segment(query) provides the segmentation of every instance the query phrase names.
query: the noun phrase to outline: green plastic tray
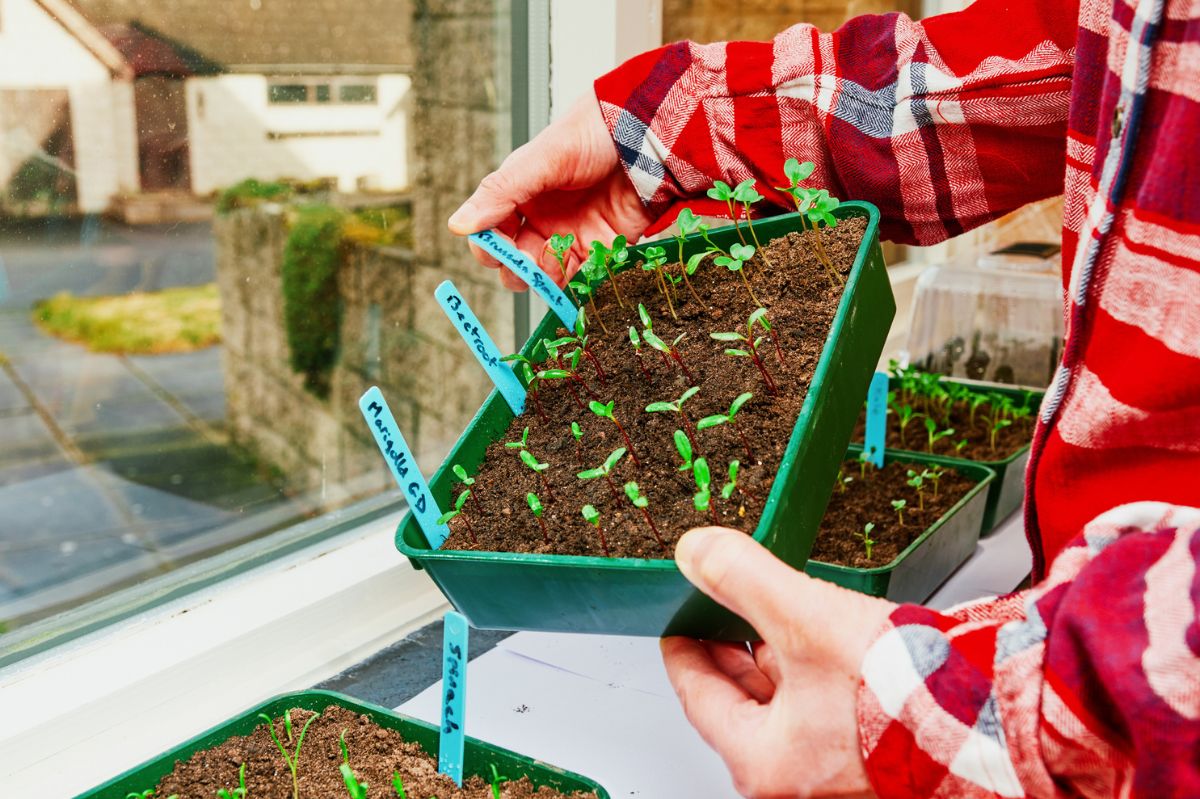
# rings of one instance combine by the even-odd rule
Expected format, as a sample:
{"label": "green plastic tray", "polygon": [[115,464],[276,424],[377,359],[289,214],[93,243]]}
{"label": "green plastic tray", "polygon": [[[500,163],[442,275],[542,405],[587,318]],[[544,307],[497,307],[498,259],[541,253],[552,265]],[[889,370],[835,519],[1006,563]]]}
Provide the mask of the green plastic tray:
{"label": "green plastic tray", "polygon": [[[991,468],[972,462],[903,451],[885,450],[885,463],[901,461],[943,466],[978,482],[966,495],[889,563],[881,567],[862,569],[810,560],[805,567],[806,574],[873,596],[884,597],[895,602],[925,602],[947,578],[973,554],[981,533],[988,488],[994,483],[995,473]],[[850,459],[857,459],[862,447],[850,448]]]}
{"label": "green plastic tray", "polygon": [[[411,512],[398,527],[395,546],[419,568],[424,568],[452,604],[475,628],[654,636],[678,634],[717,640],[752,640],[758,637],[749,625],[693,588],[671,560],[488,552],[431,550]],[[754,537],[784,561],[798,569],[804,566],[896,309],[878,240],[878,210],[867,203],[849,202],[837,209],[838,218],[866,217],[867,228],[821,356]],[[503,436],[513,416],[507,404],[493,391],[431,481],[434,496],[443,507],[450,506],[453,476],[449,465],[457,463],[474,473],[490,443]],[[754,222],[759,239],[765,242],[800,229],[799,214],[789,214]],[[535,358],[543,337],[552,337],[559,321],[549,314],[534,332],[522,353]],[[732,225],[710,232],[710,237],[724,248],[738,241]],[[703,241],[694,236],[684,247],[684,258],[704,248]],[[635,264],[651,241],[635,248],[629,263]]]}
{"label": "green plastic tray", "polygon": [[[988,467],[996,473],[996,478],[989,489],[983,522],[982,537],[986,536],[993,532],[997,524],[1022,507],[1025,493],[1025,471],[1030,453],[1030,445],[1026,445],[1005,459],[990,461],[980,461],[944,456],[948,462],[961,463],[977,463]],[[943,377],[941,383],[959,383],[976,393],[997,393],[1019,400],[1025,398],[1022,390],[994,384]],[[1035,412],[1044,395],[1044,391],[1036,391],[1031,394]],[[889,388],[894,388],[895,378],[889,380]],[[896,451],[910,452],[902,449]]]}
{"label": "green plastic tray", "polygon": [[[294,707],[318,712],[331,704],[368,716],[379,726],[400,732],[406,741],[417,743],[431,756],[437,757],[439,737],[437,726],[334,692],[319,690],[310,690],[280,695],[246,711],[81,795],[76,799],[125,799],[127,794],[155,787],[160,779],[171,772],[178,760],[185,760],[197,752],[220,744],[232,737],[248,735],[262,723],[257,713],[265,713],[275,719]],[[478,775],[489,781],[491,777],[489,764],[494,764],[502,775],[515,779],[527,775],[535,786],[547,786],[563,792],[592,791],[601,799],[609,799],[609,794],[597,784],[583,777],[467,736],[465,750],[464,776]]]}

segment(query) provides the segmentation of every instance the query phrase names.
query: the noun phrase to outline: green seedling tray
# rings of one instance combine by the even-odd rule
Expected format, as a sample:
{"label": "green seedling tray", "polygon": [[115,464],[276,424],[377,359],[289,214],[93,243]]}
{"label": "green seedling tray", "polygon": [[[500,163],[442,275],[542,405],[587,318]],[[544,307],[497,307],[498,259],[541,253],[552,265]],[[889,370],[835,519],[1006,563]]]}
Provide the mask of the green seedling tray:
{"label": "green seedling tray", "polygon": [[[1022,507],[1025,493],[1025,472],[1030,453],[1030,445],[1026,445],[1006,458],[992,461],[980,461],[942,455],[948,462],[961,463],[977,463],[988,467],[996,473],[996,478],[989,489],[983,521],[982,536],[986,537],[994,530],[997,524]],[[1025,398],[1022,390],[994,384],[943,377],[941,383],[959,383],[976,393],[996,393],[1018,400]],[[1044,395],[1045,391],[1032,392],[1034,414]],[[896,379],[889,380],[889,389],[895,388]],[[900,452],[921,452],[899,449]]]}
{"label": "green seedling tray", "polygon": [[[758,637],[749,625],[693,588],[672,560],[467,551],[432,550],[411,512],[399,525],[394,543],[419,568],[424,568],[452,604],[475,628],[649,636],[685,635],[716,640],[754,640]],[[805,563],[896,310],[878,238],[878,211],[873,205],[850,201],[837,209],[838,218],[866,217],[867,227],[811,383],[753,538],[798,570]],[[487,446],[504,435],[513,416],[506,402],[494,390],[431,480],[433,494],[442,507],[450,507],[454,480],[451,465],[457,463],[473,473],[481,465]],[[755,221],[758,238],[764,242],[802,229],[798,213]],[[545,357],[539,343],[561,326],[557,318],[547,314],[522,351],[529,358]],[[709,236],[723,248],[739,241],[733,226],[711,231]],[[684,245],[684,258],[704,249],[704,242],[696,235]],[[640,261],[649,242],[632,249],[630,265]]]}
{"label": "green seedling tray", "polygon": [[[989,467],[968,461],[895,450],[885,450],[885,464],[898,461],[935,465],[953,470],[977,483],[969,492],[889,563],[881,567],[862,569],[810,560],[805,567],[806,574],[873,596],[884,597],[895,602],[925,602],[937,588],[972,555],[980,537],[989,487],[994,484],[996,473]],[[850,451],[850,459],[856,459],[862,448],[854,445]]]}
{"label": "green seedling tray", "polygon": [[[277,719],[290,709],[297,708],[319,712],[330,705],[336,705],[368,717],[379,726],[400,732],[406,741],[417,743],[427,754],[437,758],[440,731],[436,725],[396,713],[389,709],[359,701],[339,693],[321,690],[309,690],[280,695],[246,711],[81,795],[76,799],[125,799],[127,794],[155,787],[160,780],[174,769],[177,761],[185,760],[197,752],[219,745],[232,737],[248,735],[262,723],[259,712]],[[501,775],[514,779],[527,775],[535,786],[546,786],[563,792],[592,791],[601,799],[609,799],[609,794],[599,785],[581,776],[492,745],[467,736],[465,748],[464,776],[478,775],[487,781],[491,779],[490,764],[495,764]]]}

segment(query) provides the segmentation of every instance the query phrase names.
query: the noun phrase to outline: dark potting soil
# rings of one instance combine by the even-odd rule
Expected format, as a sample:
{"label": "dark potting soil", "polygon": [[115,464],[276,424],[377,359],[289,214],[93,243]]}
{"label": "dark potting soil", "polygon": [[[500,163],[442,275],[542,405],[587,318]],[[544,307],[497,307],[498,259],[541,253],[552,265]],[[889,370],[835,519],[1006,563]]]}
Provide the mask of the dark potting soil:
{"label": "dark potting soil", "polygon": [[[991,462],[1004,460],[1031,444],[1036,406],[1031,415],[1013,420],[1013,424],[998,430],[993,450],[990,434],[991,427],[985,417],[988,412],[988,405],[978,407],[972,420],[969,404],[963,402],[954,402],[946,419],[937,414],[938,431],[953,428],[956,434],[938,440],[933,445],[932,454],[962,458],[978,462]],[[912,417],[902,439],[898,417],[889,408],[886,444],[887,448],[929,453],[928,435],[922,418]],[[863,442],[865,433],[865,407],[856,427],[853,441]],[[917,396],[910,403],[917,413],[926,413],[925,397]],[[968,442],[961,450],[955,450],[955,444],[964,439]]]}
{"label": "dark potting soil", "polygon": [[[936,468],[925,464],[892,462],[877,470],[868,464],[864,478],[861,464],[856,460],[843,463],[841,478],[850,477],[851,481],[835,488],[823,518],[809,560],[860,568],[875,568],[886,565],[969,492],[976,482],[950,469],[944,469],[937,486],[936,497],[933,482],[926,480],[921,497],[915,488],[907,485],[909,469],[919,473]],[[874,522],[872,557],[867,560],[861,534],[865,525]],[[903,524],[890,503],[894,500],[905,500],[907,505],[903,510]]]}
{"label": "dark potting soil", "polygon": [[[329,799],[348,795],[339,767],[343,761],[339,739],[344,729],[351,768],[359,781],[368,783],[368,799],[396,798],[392,785],[393,773],[400,772],[407,795],[412,799],[492,799],[490,783],[476,776],[465,779],[463,787],[458,789],[453,780],[437,772],[437,759],[426,754],[417,744],[404,741],[399,732],[379,727],[366,716],[331,704],[312,724],[304,737],[297,768],[297,785],[300,799]],[[231,790],[238,787],[240,766],[245,762],[247,795],[253,799],[291,799],[293,790],[290,771],[263,724],[259,725],[249,736],[231,738],[218,746],[194,754],[189,760],[177,762],[174,770],[159,782],[154,796],[165,797],[177,794],[180,799],[212,799],[220,789]],[[568,795],[546,787],[534,788],[526,777],[500,783],[503,799],[551,799]],[[291,713],[293,733],[298,736],[313,712],[295,708]],[[276,733],[290,752],[282,717],[275,719]],[[593,793],[572,793],[571,799],[595,798]]]}
{"label": "dark potting soil", "polygon": [[[634,267],[617,275],[617,285],[628,307],[621,307],[609,282],[598,288],[598,313],[588,315],[590,342],[606,378],[602,381],[586,358],[578,369],[595,397],[578,388],[583,409],[561,380],[538,391],[544,419],[530,401],[526,412],[512,422],[504,439],[490,445],[462,515],[452,520],[445,549],[526,552],[623,557],[669,558],[678,539],[690,528],[715,523],[749,532],[754,531],[815,370],[844,286],[834,286],[804,237],[794,232],[764,246],[768,267],[756,253],[748,278],[758,302],[752,300],[738,275],[707,260],[690,280],[705,305],[700,305],[681,282],[675,302],[679,320],[673,320],[653,274]],[[697,457],[704,456],[712,474],[712,513],[699,513],[692,504],[696,488],[691,471],[681,471],[672,432],[686,427],[675,413],[648,413],[644,409],[653,402],[677,400],[691,385],[701,388],[683,407],[691,424],[702,417],[727,412],[731,401],[744,391],[754,394],[736,416],[737,430],[727,424],[693,434]],[[725,356],[725,348],[745,346],[712,340],[710,332],[745,330],[747,318],[760,305],[766,307],[784,362],[768,339],[760,347],[761,361],[779,389],[773,397],[751,359]],[[820,233],[824,247],[843,278],[849,273],[866,229],[866,219],[854,217]],[[628,334],[630,326],[642,329],[636,309],[643,302],[652,318],[654,332],[667,343],[686,332],[678,347],[693,380],[659,352],[643,345],[641,358],[650,379],[642,373]],[[611,490],[604,479],[579,480],[576,473],[599,466],[618,447],[627,446],[614,423],[585,409],[590,399],[615,402],[614,414],[627,433],[640,467],[629,454],[613,469]],[[528,425],[528,450],[549,468],[538,476],[503,441],[518,441]],[[660,544],[642,512],[632,506],[622,487],[634,480],[649,501],[648,513],[661,538]],[[740,460],[739,489],[728,502],[720,497],[731,460]],[[580,509],[589,503],[599,510],[607,554],[595,529],[584,521]],[[527,492],[537,493],[544,507],[545,533],[526,503]],[[584,434],[577,445],[569,428],[577,420]],[[739,432],[750,442],[747,453]]]}

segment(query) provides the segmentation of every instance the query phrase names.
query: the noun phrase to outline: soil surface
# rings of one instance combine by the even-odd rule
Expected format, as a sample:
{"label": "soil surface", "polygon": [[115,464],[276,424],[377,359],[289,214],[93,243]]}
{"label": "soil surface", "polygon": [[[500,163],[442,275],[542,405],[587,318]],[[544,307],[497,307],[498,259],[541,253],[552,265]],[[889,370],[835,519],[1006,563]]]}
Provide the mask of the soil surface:
{"label": "soil surface", "polygon": [[[879,470],[867,464],[864,478],[861,464],[857,460],[844,462],[840,479],[852,478],[835,489],[823,519],[809,560],[860,568],[873,568],[885,566],[969,492],[976,482],[946,468],[938,481],[936,498],[933,482],[927,480],[921,493],[907,484],[909,469],[918,473],[936,468],[925,464],[891,462]],[[861,535],[867,522],[874,523],[872,557],[867,559]],[[902,510],[903,524],[891,504],[892,500],[906,500],[907,506]]]}
{"label": "soil surface", "polygon": [[[1004,460],[1031,444],[1037,407],[1035,403],[1031,407],[1033,412],[1027,417],[1014,419],[1013,424],[997,431],[994,450],[991,445],[990,424],[985,418],[989,414],[988,403],[978,407],[973,417],[967,402],[954,402],[949,409],[949,414],[935,413],[939,431],[948,428],[955,429],[955,434],[938,440],[933,445],[932,454],[961,458],[984,463]],[[907,428],[902,439],[898,417],[889,407],[886,446],[891,449],[925,452],[929,452],[927,431],[922,419],[914,415]],[[916,395],[909,403],[917,414],[927,414],[931,409],[926,406],[926,397]],[[865,433],[865,407],[856,427],[853,441],[863,442]],[[968,443],[960,450],[955,450],[955,445],[964,439]]]}
{"label": "soil surface", "polygon": [[[368,717],[337,706],[328,706],[308,729],[302,744],[297,772],[299,799],[330,799],[349,796],[339,768],[343,761],[339,741],[343,729],[353,772],[359,781],[368,783],[368,799],[394,799],[397,795],[392,786],[393,773],[399,770],[409,799],[492,799],[490,783],[476,776],[465,779],[461,789],[450,778],[437,773],[437,759],[424,753],[416,743],[406,743],[398,732],[377,726]],[[159,782],[154,796],[164,798],[176,793],[180,799],[213,799],[219,789],[237,789],[239,768],[245,762],[248,799],[292,799],[291,773],[263,724],[259,725],[250,736],[232,738],[216,747],[198,752],[186,761],[177,762],[174,771]],[[525,777],[500,784],[503,799],[551,799],[568,795],[546,787],[535,789]],[[290,712],[294,734],[298,736],[312,712],[295,708]],[[275,720],[276,733],[291,754],[282,718]],[[592,793],[572,793],[571,799],[596,798]]]}
{"label": "soil surface", "polygon": [[[588,312],[591,347],[606,377],[602,380],[586,358],[578,369],[587,386],[576,387],[583,409],[562,380],[546,384],[538,393],[544,419],[530,401],[525,414],[513,420],[505,437],[489,446],[464,512],[450,522],[451,534],[443,549],[527,552],[620,557],[669,558],[676,540],[692,527],[713,523],[753,532],[810,384],[844,287],[832,282],[804,236],[794,233],[768,243],[752,261],[748,280],[759,302],[753,301],[739,276],[706,260],[691,280],[702,306],[680,282],[675,301],[678,322],[672,318],[654,274],[635,267],[617,275],[617,286],[628,307],[621,307],[609,282],[598,288],[597,313]],[[728,411],[731,401],[744,391],[754,394],[736,416],[736,429],[727,424],[692,434],[697,457],[704,456],[712,474],[712,513],[699,513],[692,504],[696,488],[691,471],[678,471],[681,461],[673,442],[674,430],[689,428],[675,412],[646,413],[649,404],[676,400],[692,385],[701,390],[683,405],[691,426],[698,419]],[[759,348],[761,361],[779,390],[773,397],[751,359],[724,355],[724,349],[746,345],[712,340],[710,332],[745,331],[747,317],[760,305],[766,307],[784,362],[768,339]],[[820,233],[825,249],[843,278],[849,273],[866,229],[866,219],[854,217]],[[686,332],[678,348],[692,380],[669,358],[643,345],[640,358],[650,378],[644,376],[628,334],[632,325],[641,330],[637,304],[646,304],[656,335],[667,343]],[[629,454],[612,470],[611,489],[604,479],[580,480],[576,473],[599,466],[617,447],[628,446],[614,423],[585,409],[589,400],[615,401],[614,414],[627,433],[639,466]],[[524,427],[529,426],[528,451],[550,467],[540,475],[525,466],[505,441],[519,441]],[[628,501],[622,485],[635,480],[650,503],[646,510],[663,543],[658,541],[643,513]],[[719,497],[732,459],[740,461],[739,488],[728,501]],[[580,509],[589,503],[599,511],[607,552],[596,530],[583,519]],[[545,533],[526,503],[527,492],[537,493],[542,503]],[[571,421],[578,422],[584,434],[577,444],[570,431]],[[671,260],[666,267],[678,276],[679,264]],[[668,258],[677,257],[677,249],[668,246]]]}

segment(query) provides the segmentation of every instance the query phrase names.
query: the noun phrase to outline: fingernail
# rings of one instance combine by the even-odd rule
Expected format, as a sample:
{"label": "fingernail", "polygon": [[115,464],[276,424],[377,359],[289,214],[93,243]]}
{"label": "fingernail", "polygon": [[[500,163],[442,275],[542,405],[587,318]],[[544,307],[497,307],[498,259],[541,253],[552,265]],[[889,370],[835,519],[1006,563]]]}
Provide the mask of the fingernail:
{"label": "fingernail", "polygon": [[676,545],[675,554],[676,563],[685,576],[690,578],[697,565],[711,547],[719,532],[711,528],[698,528],[690,531],[683,536]]}
{"label": "fingernail", "polygon": [[462,231],[467,221],[470,202],[469,200],[461,205],[448,219],[448,227],[453,231],[457,233]]}

